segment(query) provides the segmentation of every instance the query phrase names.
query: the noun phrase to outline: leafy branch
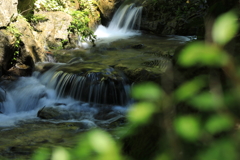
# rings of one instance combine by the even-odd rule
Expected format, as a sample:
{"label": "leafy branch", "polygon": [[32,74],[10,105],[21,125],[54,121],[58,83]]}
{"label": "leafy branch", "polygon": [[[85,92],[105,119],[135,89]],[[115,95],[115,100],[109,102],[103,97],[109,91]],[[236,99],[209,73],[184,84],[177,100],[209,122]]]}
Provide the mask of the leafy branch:
{"label": "leafy branch", "polygon": [[12,45],[15,51],[14,52],[13,58],[11,64],[16,63],[18,56],[19,58],[20,51],[20,47],[22,40],[21,42],[21,37],[22,35],[19,31],[15,26],[10,24],[7,28],[7,32],[8,30],[15,38],[15,40],[13,44]]}

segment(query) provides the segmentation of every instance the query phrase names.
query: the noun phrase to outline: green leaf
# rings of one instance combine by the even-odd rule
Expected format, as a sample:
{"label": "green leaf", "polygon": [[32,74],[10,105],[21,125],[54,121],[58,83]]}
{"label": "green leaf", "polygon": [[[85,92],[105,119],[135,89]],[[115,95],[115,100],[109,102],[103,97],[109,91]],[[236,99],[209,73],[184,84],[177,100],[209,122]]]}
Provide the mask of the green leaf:
{"label": "green leaf", "polygon": [[234,142],[230,139],[225,139],[223,140],[215,141],[204,151],[200,152],[200,154],[198,156],[197,160],[238,160],[239,158],[237,152],[238,154],[237,148],[234,144]]}
{"label": "green leaf", "polygon": [[233,11],[231,11],[224,14],[223,14],[217,18],[213,26],[212,36],[214,41],[215,42],[221,45],[224,45],[232,39],[238,31],[238,28],[239,26],[237,22],[238,17],[237,16]]}
{"label": "green leaf", "polygon": [[160,154],[162,155],[158,155],[155,159],[156,160],[171,160],[170,156],[166,154]]}
{"label": "green leaf", "polygon": [[56,148],[55,148],[52,155],[52,159],[50,160],[70,160],[70,155],[66,149],[62,147],[58,147]]}
{"label": "green leaf", "polygon": [[198,118],[193,116],[183,116],[176,118],[176,120],[174,122],[175,129],[179,136],[180,136],[188,141],[194,141],[198,139],[200,135],[201,131],[200,127],[200,123]]}
{"label": "green leaf", "polygon": [[192,97],[197,93],[206,85],[205,78],[203,77],[198,77],[193,80],[187,82],[180,86],[175,92],[176,99],[179,101],[183,101],[188,99]]}
{"label": "green leaf", "polygon": [[233,127],[234,123],[233,119],[230,117],[226,115],[215,115],[211,117],[210,118],[207,122],[205,128],[206,126],[206,130],[212,134],[214,134],[224,131],[228,130]]}
{"label": "green leaf", "polygon": [[154,105],[151,103],[146,102],[142,102],[142,103],[135,104],[132,106],[131,107],[128,112],[128,117],[129,121],[134,123],[138,125],[139,124],[143,124],[147,123],[150,117],[151,117],[155,110],[155,105]]}
{"label": "green leaf", "polygon": [[84,159],[105,160],[109,159],[110,160],[120,160],[121,158],[119,146],[117,144],[111,136],[110,134],[104,131],[100,130],[92,130],[83,135],[82,136],[79,142],[77,147],[72,154],[72,155],[76,157],[72,159]]}
{"label": "green leaf", "polygon": [[188,102],[192,105],[197,108],[201,110],[213,110],[221,108],[223,105],[222,99],[218,98],[220,97],[215,96],[209,92],[205,92],[203,93],[202,93],[192,98],[192,99]]}
{"label": "green leaf", "polygon": [[147,83],[145,83],[139,84],[133,87],[132,93],[132,97],[136,99],[146,100],[150,100],[154,101],[155,100],[159,100],[160,96],[161,98],[162,92],[160,88],[157,84],[149,82]]}
{"label": "green leaf", "polygon": [[50,153],[49,149],[45,148],[41,148],[37,149],[32,158],[34,160],[45,160],[49,159],[50,155]]}
{"label": "green leaf", "polygon": [[92,146],[93,150],[100,154],[110,154],[110,155],[114,153],[117,157],[118,152],[118,148],[115,142],[111,136],[107,133],[103,131],[99,130],[95,130],[95,131],[90,132],[88,136],[90,145]]}
{"label": "green leaf", "polygon": [[190,44],[185,48],[182,50],[180,54],[178,63],[183,66],[188,67],[198,64],[202,65],[211,66],[222,66],[226,64],[228,62],[229,58],[226,52],[215,46],[201,42],[195,42],[191,44]]}

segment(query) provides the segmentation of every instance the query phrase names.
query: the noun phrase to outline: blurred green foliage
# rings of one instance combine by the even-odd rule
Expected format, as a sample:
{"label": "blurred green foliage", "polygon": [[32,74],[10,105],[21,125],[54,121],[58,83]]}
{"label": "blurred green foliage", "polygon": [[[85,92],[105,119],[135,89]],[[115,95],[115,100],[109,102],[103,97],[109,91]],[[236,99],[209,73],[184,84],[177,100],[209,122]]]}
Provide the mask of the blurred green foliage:
{"label": "blurred green foliage", "polygon": [[[157,137],[162,137],[156,149],[156,154],[154,158],[149,157],[148,159],[165,160],[187,160],[191,159],[198,160],[236,160],[240,158],[239,151],[240,134],[237,128],[239,118],[232,108],[240,106],[236,103],[239,98],[240,85],[234,84],[224,92],[217,83],[211,84],[208,75],[203,76],[201,75],[184,83],[176,89],[173,93],[167,94],[157,85],[152,83],[148,83],[135,85],[132,91],[132,97],[138,100],[129,110],[127,117],[129,121],[123,129],[115,133],[122,138],[133,135],[137,132],[141,132],[138,127],[154,124],[155,128],[151,128],[145,131],[142,137],[137,137],[135,142],[141,141],[147,133],[151,133],[151,129],[156,133],[160,126],[165,129]],[[59,146],[51,152],[47,149],[41,148],[33,155],[33,160],[43,160],[47,159],[58,160],[73,160],[77,159],[106,160],[112,160],[131,159],[131,154],[123,154],[123,143],[119,140],[114,139],[113,136],[105,131],[99,129],[97,130],[92,130],[82,135],[77,146],[72,149],[66,149]],[[214,43],[210,44],[202,42],[194,42],[187,46],[182,51],[179,58],[179,64],[186,67],[190,67],[198,65],[208,67],[227,68],[232,62],[230,56],[223,48],[234,37],[238,30],[238,25],[236,22],[236,15],[228,12],[217,19],[214,29],[222,34],[217,36],[215,30],[213,33]],[[195,112],[177,113],[175,106],[181,103],[188,105],[197,111]],[[134,149],[139,150],[139,155],[142,152],[147,152],[147,150],[140,150],[140,145]],[[228,28],[221,27],[227,21],[227,26],[232,30],[229,33]],[[149,149],[152,143],[158,139],[149,139],[150,142]],[[124,132],[129,134],[119,134]],[[139,159],[147,159],[143,157]]]}

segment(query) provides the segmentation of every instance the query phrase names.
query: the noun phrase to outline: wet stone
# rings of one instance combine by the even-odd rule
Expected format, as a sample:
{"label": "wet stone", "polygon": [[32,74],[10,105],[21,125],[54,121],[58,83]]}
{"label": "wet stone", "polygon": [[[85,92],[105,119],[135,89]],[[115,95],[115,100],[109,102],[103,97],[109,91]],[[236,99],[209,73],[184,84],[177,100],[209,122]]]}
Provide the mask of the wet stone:
{"label": "wet stone", "polygon": [[44,107],[40,110],[38,111],[37,115],[39,118],[46,119],[58,119],[67,120],[71,118],[71,117],[68,110],[67,109],[59,108],[61,107],[51,106],[47,106],[49,107]]}
{"label": "wet stone", "polygon": [[85,120],[82,120],[77,123],[79,127],[77,130],[77,132],[80,132],[91,129],[98,127],[97,126],[94,122],[87,119],[83,119]]}
{"label": "wet stone", "polygon": [[144,48],[144,45],[142,44],[135,44],[137,45],[133,45],[132,48],[135,49],[140,49]]}

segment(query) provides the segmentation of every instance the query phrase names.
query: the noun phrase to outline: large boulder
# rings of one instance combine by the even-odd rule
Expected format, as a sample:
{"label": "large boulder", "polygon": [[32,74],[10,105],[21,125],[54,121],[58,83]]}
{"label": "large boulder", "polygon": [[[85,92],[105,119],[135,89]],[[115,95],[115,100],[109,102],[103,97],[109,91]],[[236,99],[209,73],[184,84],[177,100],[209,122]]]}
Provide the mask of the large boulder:
{"label": "large boulder", "polygon": [[43,43],[40,41],[39,41],[38,37],[36,37],[35,33],[29,23],[23,18],[19,16],[17,21],[15,22],[13,22],[13,26],[21,33],[21,40],[23,43],[21,54],[21,56],[20,58],[22,63],[24,64],[33,65],[31,61],[28,60],[32,59],[33,62],[44,61],[46,57],[45,56],[44,51],[45,53],[44,47],[44,43]]}
{"label": "large boulder", "polygon": [[[34,36],[34,32],[29,24],[26,20],[26,19],[21,16],[19,16],[15,19],[16,20],[11,22],[7,29],[2,29],[0,32],[0,76],[4,75],[17,76],[26,76],[31,75],[31,72],[34,66],[34,62],[43,61],[44,61],[46,57],[45,56],[44,44],[40,43],[40,41]],[[19,55],[16,55],[17,50],[19,53]],[[18,39],[16,34],[20,35]],[[17,43],[17,47],[15,46]]]}
{"label": "large boulder", "polygon": [[0,28],[6,26],[11,22],[11,18],[13,18],[18,14],[17,10],[18,0],[1,0],[0,3]]}
{"label": "large boulder", "polygon": [[39,12],[35,14],[38,15],[45,16],[45,18],[49,20],[42,22],[41,22],[36,25],[35,28],[38,32],[35,32],[35,35],[37,39],[41,41],[42,45],[43,43],[45,47],[49,47],[52,49],[57,49],[60,47],[62,47],[62,43],[64,40],[68,40],[68,38],[69,34],[68,29],[71,24],[72,18],[73,17],[68,14],[64,12],[58,11],[54,11],[56,12]]}

